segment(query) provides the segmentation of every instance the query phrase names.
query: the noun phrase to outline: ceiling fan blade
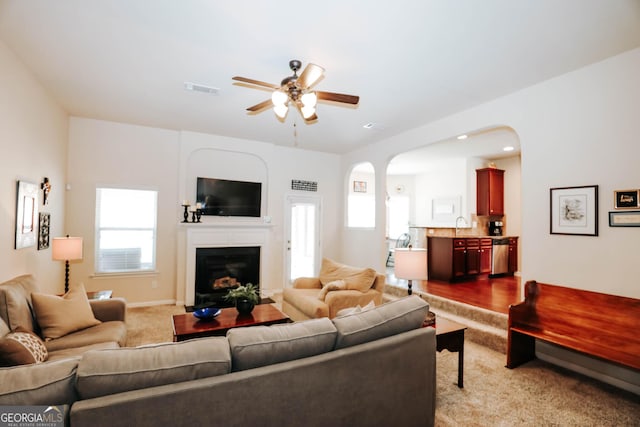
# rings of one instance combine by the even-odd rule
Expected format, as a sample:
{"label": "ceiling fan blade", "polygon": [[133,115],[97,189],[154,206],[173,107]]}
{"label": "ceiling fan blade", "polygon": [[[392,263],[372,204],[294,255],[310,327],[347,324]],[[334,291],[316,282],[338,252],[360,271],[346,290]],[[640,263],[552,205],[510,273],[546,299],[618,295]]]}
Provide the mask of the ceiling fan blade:
{"label": "ceiling fan blade", "polygon": [[324,72],[324,68],[314,64],[309,63],[300,75],[297,80],[298,85],[303,89],[306,89],[314,85],[322,76]]}
{"label": "ceiling fan blade", "polygon": [[252,79],[242,77],[238,76],[235,76],[231,79],[238,81],[255,85],[260,86],[266,87],[272,89],[278,89],[280,86]]}
{"label": "ceiling fan blade", "polygon": [[350,104],[356,105],[359,101],[359,96],[344,94],[328,92],[320,91],[316,91],[316,93],[318,100],[331,101]]}
{"label": "ceiling fan blade", "polygon": [[260,112],[260,111],[265,109],[265,108],[273,106],[271,99],[269,99],[253,106],[247,108],[247,111],[254,112]]}

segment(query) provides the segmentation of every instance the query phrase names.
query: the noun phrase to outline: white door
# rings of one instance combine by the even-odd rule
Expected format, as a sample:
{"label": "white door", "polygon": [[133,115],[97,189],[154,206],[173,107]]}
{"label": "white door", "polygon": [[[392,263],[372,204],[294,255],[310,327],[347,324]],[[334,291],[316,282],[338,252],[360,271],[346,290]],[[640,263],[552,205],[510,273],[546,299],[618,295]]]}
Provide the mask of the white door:
{"label": "white door", "polygon": [[320,211],[321,205],[319,196],[308,196],[288,195],[286,199],[286,252],[285,256],[286,262],[285,274],[289,286],[297,277],[314,277],[319,269],[321,241],[320,243]]}

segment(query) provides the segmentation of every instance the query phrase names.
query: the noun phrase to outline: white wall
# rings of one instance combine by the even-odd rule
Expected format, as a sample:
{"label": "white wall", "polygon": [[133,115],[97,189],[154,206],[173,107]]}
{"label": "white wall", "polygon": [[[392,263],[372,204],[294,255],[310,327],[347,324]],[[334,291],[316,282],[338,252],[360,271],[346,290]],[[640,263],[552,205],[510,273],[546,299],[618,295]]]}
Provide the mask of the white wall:
{"label": "white wall", "polygon": [[[84,237],[84,260],[72,267],[74,279],[82,281],[88,290],[112,289],[115,296],[125,297],[129,303],[155,302],[169,302],[175,299],[176,229],[177,217],[178,183],[179,132],[76,117],[71,117],[70,124],[68,173],[67,210],[66,221],[68,233]],[[156,256],[157,274],[95,277],[95,198],[96,188],[101,186],[158,190],[158,213],[157,252]],[[136,212],[131,210],[130,215],[135,216]]]}
{"label": "white wall", "polygon": [[[640,297],[634,266],[638,260],[637,241],[640,236],[640,228],[609,228],[606,213],[613,208],[613,190],[640,187],[640,171],[636,164],[640,149],[637,139],[640,129],[637,113],[640,109],[640,48],[631,51],[421,127],[344,156],[343,165],[344,174],[353,163],[369,161],[377,168],[384,170],[389,159],[400,153],[459,134],[492,126],[506,125],[514,129],[520,139],[522,151],[521,185],[522,199],[522,222],[521,245],[523,278],[636,298]],[[549,235],[549,189],[553,187],[592,184],[600,185],[599,237]],[[383,226],[358,241],[361,246],[369,249],[369,256],[379,259],[378,268],[383,268],[384,258],[376,249],[384,240]],[[383,206],[378,206],[378,213],[384,214]],[[347,229],[345,240],[351,239]]]}
{"label": "white wall", "polygon": [[[192,199],[195,195],[195,177],[206,172],[209,164],[209,175],[227,179],[247,179],[258,180],[263,183],[263,216],[270,216],[269,238],[266,247],[266,253],[262,253],[262,262],[268,265],[266,276],[261,277],[261,289],[265,294],[282,289],[285,283],[286,228],[285,219],[285,195],[290,194],[314,195],[322,199],[322,228],[321,233],[322,255],[334,258],[338,256],[341,243],[338,226],[341,215],[340,194],[340,176],[334,172],[339,169],[339,157],[335,155],[285,147],[255,141],[191,132],[181,132],[179,164],[180,168],[178,180],[180,184],[179,200]],[[177,299],[181,299],[184,294],[184,284],[185,270],[184,259],[178,259],[176,284]],[[295,191],[291,189],[291,180],[314,181],[318,183],[318,192]],[[225,222],[228,218],[204,217],[203,222]],[[184,239],[180,237],[177,249],[179,254],[184,252]],[[224,162],[228,166],[220,166]]]}
{"label": "white wall", "polygon": [[49,202],[45,207],[42,203],[42,191],[39,192],[39,211],[51,213],[50,237],[60,236],[65,234],[64,224],[65,202],[64,184],[66,164],[68,123],[66,113],[47,93],[30,72],[0,40],[0,163],[0,255],[0,282],[22,274],[34,274],[42,291],[54,293],[64,292],[64,272],[63,263],[51,260],[51,249],[37,250],[37,246],[15,250],[16,180],[26,180],[40,185],[44,177],[48,177],[52,185]]}

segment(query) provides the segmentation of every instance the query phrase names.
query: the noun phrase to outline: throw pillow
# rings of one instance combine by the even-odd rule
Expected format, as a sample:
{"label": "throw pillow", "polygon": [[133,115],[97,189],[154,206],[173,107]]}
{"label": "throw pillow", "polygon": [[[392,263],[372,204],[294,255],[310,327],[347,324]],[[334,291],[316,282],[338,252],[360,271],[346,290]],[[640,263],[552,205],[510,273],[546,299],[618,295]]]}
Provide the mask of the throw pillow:
{"label": "throw pillow", "polygon": [[0,365],[1,367],[41,363],[47,360],[48,354],[46,347],[40,338],[34,334],[25,330],[19,329],[8,334],[0,339]]}
{"label": "throw pillow", "polygon": [[345,290],[347,289],[346,284],[343,280],[338,280],[327,283],[325,286],[324,284],[320,292],[319,291],[318,298],[322,301],[324,301],[328,292],[330,291],[341,290]]}
{"label": "throw pillow", "polygon": [[371,268],[361,268],[344,265],[329,259],[324,258],[320,269],[319,278],[323,286],[335,280],[344,280],[347,289],[354,290],[358,290],[362,292],[368,291],[372,286],[377,274],[375,270]]}
{"label": "throw pillow", "polygon": [[31,295],[37,322],[41,328],[43,337],[47,340],[61,337],[75,331],[97,325],[101,322],[95,318],[87,297],[85,289],[83,284],[78,284],[70,289],[65,295],[61,297],[53,295],[34,293]]}
{"label": "throw pillow", "polygon": [[363,307],[362,308],[359,304],[355,307],[351,307],[340,310],[336,313],[336,317],[345,316],[351,314],[358,313],[369,310],[375,308],[375,304],[374,301],[370,301],[368,304]]}

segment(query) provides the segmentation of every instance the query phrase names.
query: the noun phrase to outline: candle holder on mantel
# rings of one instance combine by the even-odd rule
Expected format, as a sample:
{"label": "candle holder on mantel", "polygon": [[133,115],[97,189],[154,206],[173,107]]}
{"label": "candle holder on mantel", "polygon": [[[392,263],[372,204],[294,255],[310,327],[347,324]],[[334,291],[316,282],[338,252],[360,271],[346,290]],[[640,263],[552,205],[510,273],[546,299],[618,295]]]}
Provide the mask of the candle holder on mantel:
{"label": "candle holder on mantel", "polygon": [[182,206],[184,207],[184,211],[183,215],[184,219],[182,222],[182,223],[186,223],[190,222],[188,220],[189,216],[188,209],[190,205],[188,204],[183,204]]}
{"label": "candle holder on mantel", "polygon": [[192,215],[192,222],[195,223],[196,221],[196,209],[194,209],[191,211]]}
{"label": "candle holder on mantel", "polygon": [[201,223],[201,221],[202,209],[198,209],[200,208],[196,209],[196,213],[197,223]]}

